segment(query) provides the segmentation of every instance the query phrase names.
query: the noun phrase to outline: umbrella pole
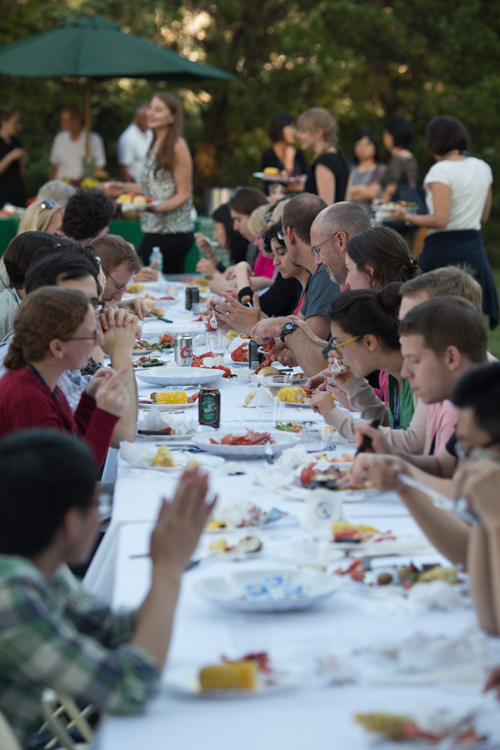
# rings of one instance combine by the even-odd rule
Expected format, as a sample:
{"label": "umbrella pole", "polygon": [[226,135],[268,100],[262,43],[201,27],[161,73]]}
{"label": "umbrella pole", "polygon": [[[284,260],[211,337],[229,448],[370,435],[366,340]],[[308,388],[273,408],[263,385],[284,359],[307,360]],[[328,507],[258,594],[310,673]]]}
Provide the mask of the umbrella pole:
{"label": "umbrella pole", "polygon": [[85,128],[86,132],[85,151],[85,155],[87,158],[90,154],[90,143],[92,120],[91,106],[92,90],[92,81],[89,76],[86,80],[85,112]]}

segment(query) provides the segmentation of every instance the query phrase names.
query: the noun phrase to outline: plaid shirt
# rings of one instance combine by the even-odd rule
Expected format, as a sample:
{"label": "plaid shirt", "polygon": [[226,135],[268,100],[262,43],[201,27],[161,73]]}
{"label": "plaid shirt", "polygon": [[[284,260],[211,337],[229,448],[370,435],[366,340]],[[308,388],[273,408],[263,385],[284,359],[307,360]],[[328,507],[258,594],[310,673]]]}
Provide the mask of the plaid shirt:
{"label": "plaid shirt", "polygon": [[40,697],[45,686],[67,693],[84,705],[91,703],[105,711],[119,713],[139,712],[156,690],[160,676],[156,663],[148,652],[129,643],[134,624],[135,612],[114,613],[86,592],[65,566],[58,569],[52,581],[48,582],[41,573],[27,558],[0,554],[0,706],[22,743],[40,724]]}

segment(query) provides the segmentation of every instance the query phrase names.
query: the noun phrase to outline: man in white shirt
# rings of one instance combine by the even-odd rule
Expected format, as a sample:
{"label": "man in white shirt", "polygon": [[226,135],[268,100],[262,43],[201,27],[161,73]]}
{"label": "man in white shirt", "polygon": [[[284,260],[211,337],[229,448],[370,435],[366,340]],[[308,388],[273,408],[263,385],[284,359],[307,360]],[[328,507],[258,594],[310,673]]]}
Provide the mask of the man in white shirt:
{"label": "man in white shirt", "polygon": [[139,183],[140,179],[142,164],[152,141],[152,132],[148,127],[148,118],[149,102],[142,101],[135,106],[133,122],[128,127],[121,135],[118,142],[118,161],[121,179],[125,182],[130,182]]}
{"label": "man in white shirt", "polygon": [[[64,107],[62,111],[60,120],[61,132],[56,135],[53,142],[50,155],[51,170],[49,180],[68,178],[72,180],[80,180],[83,176],[83,159],[85,155],[86,137],[86,132],[83,127],[83,114],[78,107],[72,105]],[[97,134],[91,131],[90,138],[90,155],[94,160],[96,170],[103,169],[106,164],[106,158],[102,138]]]}

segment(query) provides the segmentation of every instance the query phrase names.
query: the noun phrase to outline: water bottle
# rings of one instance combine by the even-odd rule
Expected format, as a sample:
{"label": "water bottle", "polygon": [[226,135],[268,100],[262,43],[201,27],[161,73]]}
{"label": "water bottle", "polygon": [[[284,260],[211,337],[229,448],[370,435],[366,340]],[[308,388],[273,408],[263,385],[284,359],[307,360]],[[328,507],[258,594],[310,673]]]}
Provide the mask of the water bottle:
{"label": "water bottle", "polygon": [[161,251],[159,247],[153,247],[151,256],[150,257],[150,266],[155,262],[157,263],[156,269],[160,275],[162,273],[163,265],[163,257]]}

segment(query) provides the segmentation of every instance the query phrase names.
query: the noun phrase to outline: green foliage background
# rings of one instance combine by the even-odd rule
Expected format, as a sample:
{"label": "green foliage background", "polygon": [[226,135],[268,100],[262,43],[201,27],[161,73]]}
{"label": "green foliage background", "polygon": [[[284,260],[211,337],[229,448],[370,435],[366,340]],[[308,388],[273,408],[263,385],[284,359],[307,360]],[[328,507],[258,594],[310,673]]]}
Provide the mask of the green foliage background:
{"label": "green foliage background", "polygon": [[[490,0],[414,0],[197,0],[140,0],[3,0],[0,11],[0,46],[55,27],[64,20],[87,13],[99,13],[121,23],[127,30],[192,57],[238,73],[238,80],[231,83],[209,83],[175,89],[183,99],[187,112],[186,135],[195,157],[197,197],[204,186],[218,184],[248,184],[266,145],[268,119],[281,109],[296,114],[311,106],[325,106],[340,123],[342,149],[351,157],[353,141],[358,130],[369,127],[382,132],[384,119],[401,114],[413,120],[416,135],[413,146],[423,176],[433,160],[424,152],[423,135],[427,121],[436,114],[449,113],[462,119],[472,134],[472,152],[488,161],[497,179],[500,175],[500,3]],[[20,107],[24,120],[23,142],[31,155],[26,180],[33,194],[49,172],[48,155],[62,103],[83,103],[83,87],[73,80],[19,79],[0,77],[0,104]],[[105,138],[109,170],[116,175],[116,139],[129,122],[135,101],[150,97],[159,85],[145,81],[112,81],[95,83],[93,103],[94,128]],[[493,215],[484,233],[492,262],[500,266],[500,191],[496,191]]]}

